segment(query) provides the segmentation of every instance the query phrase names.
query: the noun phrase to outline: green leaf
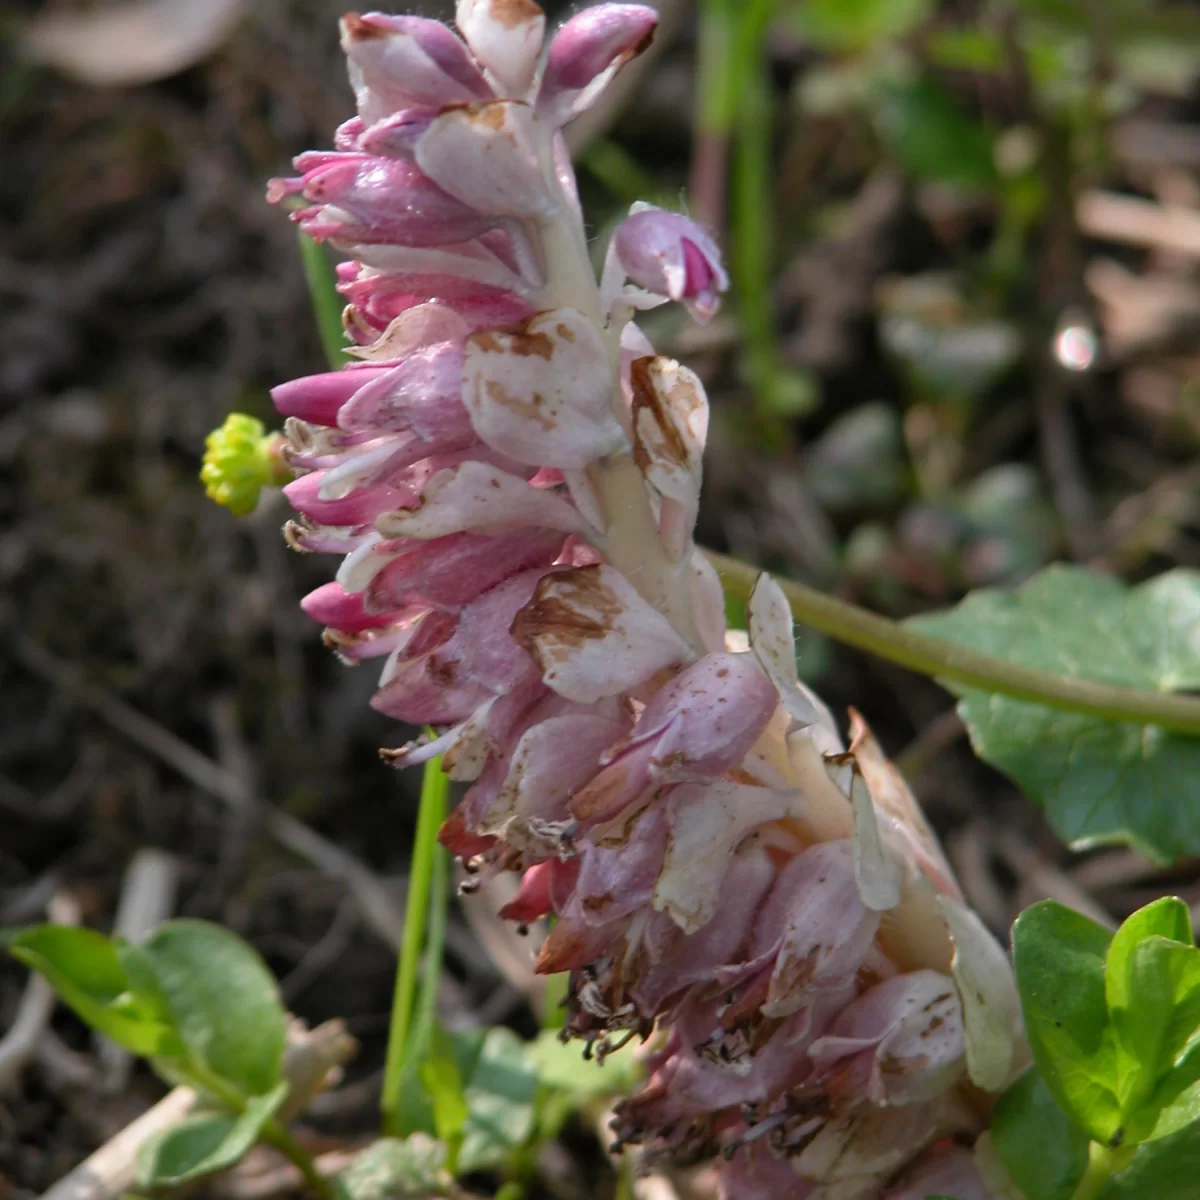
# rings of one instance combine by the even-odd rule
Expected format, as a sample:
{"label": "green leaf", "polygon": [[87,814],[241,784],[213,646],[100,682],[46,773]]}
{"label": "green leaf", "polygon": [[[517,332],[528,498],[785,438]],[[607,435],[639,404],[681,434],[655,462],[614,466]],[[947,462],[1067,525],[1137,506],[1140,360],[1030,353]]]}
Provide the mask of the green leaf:
{"label": "green leaf", "polygon": [[119,952],[128,972],[152,979],[192,1060],[249,1096],[271,1092],[279,1080],[284,1048],[286,1020],[275,980],[258,954],[231,931],[203,921],[179,920],[164,923],[142,945],[120,945]]}
{"label": "green leaf", "polygon": [[538,1081],[535,1068],[528,1058],[525,1043],[508,1029],[498,1027],[488,1030],[465,1091],[469,1113],[458,1161],[459,1172],[464,1174],[501,1166],[514,1151],[524,1144],[533,1131],[535,1119],[534,1104]]}
{"label": "green leaf", "polygon": [[268,1094],[251,1098],[242,1114],[214,1113],[200,1114],[186,1118],[145,1142],[139,1149],[137,1157],[137,1186],[147,1188],[173,1187],[235,1165],[257,1140],[264,1126],[279,1109],[287,1093],[287,1084],[281,1083]]}
{"label": "green leaf", "polygon": [[874,115],[881,134],[895,156],[918,180],[952,185],[971,190],[989,190],[995,186],[997,179],[991,135],[980,123],[964,112],[944,89],[929,79],[919,79],[909,84],[893,84],[882,88],[874,108]]}
{"label": "green leaf", "polygon": [[[1200,850],[1200,739],[1145,725],[1104,720],[971,689],[956,689],[976,753],[1009,775],[1044,808],[1057,833],[1078,849],[1118,841],[1136,846],[1161,863]],[[1135,588],[1082,568],[1057,565],[1046,570],[1015,591],[976,591],[953,610],[912,619],[909,624],[923,632],[1021,664],[1076,678],[1168,693],[1200,687],[1200,572],[1177,568]]]}
{"label": "green leaf", "polygon": [[366,1147],[339,1176],[339,1181],[351,1200],[391,1200],[403,1197],[426,1197],[432,1193],[440,1194],[448,1190],[451,1180],[445,1169],[446,1147],[424,1133],[415,1133],[403,1139],[383,1138]]}
{"label": "green leaf", "polygon": [[563,1043],[555,1031],[545,1030],[528,1048],[528,1057],[537,1070],[539,1081],[542,1085],[565,1093],[575,1109],[596,1098],[627,1092],[639,1074],[638,1064],[631,1050],[608,1055],[603,1062],[584,1058],[582,1049],[577,1042]]}
{"label": "green leaf", "polygon": [[448,1148],[447,1168],[452,1174],[456,1173],[458,1156],[469,1115],[468,1101],[464,1090],[463,1077],[454,1054],[454,1047],[447,1035],[435,1029],[433,1040],[433,1051],[418,1065],[418,1074],[426,1094],[430,1098],[435,1132]]}
{"label": "green leaf", "polygon": [[1128,1072],[1122,1080],[1121,1093],[1127,1117],[1145,1102],[1159,1077],[1169,1069],[1184,1046],[1176,1044],[1180,1033],[1170,1033],[1177,1002],[1186,1005],[1187,981],[1178,973],[1190,971],[1189,962],[1200,972],[1200,953],[1196,952],[1190,914],[1185,902],[1168,896],[1133,913],[1113,937],[1106,964],[1106,992],[1108,1006],[1121,1049],[1130,1061]]}
{"label": "green leaf", "polygon": [[1118,1055],[1105,1000],[1105,959],[1111,936],[1095,922],[1055,902],[1043,900],[1023,912],[1013,927],[1014,965],[1030,1046],[1047,1088],[1069,1117],[1094,1139],[1106,1145],[1122,1137],[1122,1113],[1117,1095]]}
{"label": "green leaf", "polygon": [[930,18],[934,8],[934,0],[804,0],[792,14],[805,35],[818,44],[839,49],[861,48],[882,40],[901,37],[913,31]]}
{"label": "green leaf", "polygon": [[1088,1165],[1089,1139],[1086,1133],[1071,1121],[1055,1101],[1035,1067],[1031,1068],[1000,1097],[992,1111],[991,1130],[995,1146],[1009,1175],[1029,1200],[1070,1200]]}
{"label": "green leaf", "polygon": [[46,924],[24,929],[11,938],[8,949],[15,958],[43,975],[66,1004],[93,1029],[135,1053],[144,1056],[168,1056],[182,1051],[170,1026],[144,997],[135,993],[110,940],[89,929]]}
{"label": "green leaf", "polygon": [[1097,1200],[1196,1200],[1200,1177],[1200,1120],[1195,1120],[1168,1136],[1144,1142],[1137,1147],[1127,1165],[1115,1173],[1098,1193]]}

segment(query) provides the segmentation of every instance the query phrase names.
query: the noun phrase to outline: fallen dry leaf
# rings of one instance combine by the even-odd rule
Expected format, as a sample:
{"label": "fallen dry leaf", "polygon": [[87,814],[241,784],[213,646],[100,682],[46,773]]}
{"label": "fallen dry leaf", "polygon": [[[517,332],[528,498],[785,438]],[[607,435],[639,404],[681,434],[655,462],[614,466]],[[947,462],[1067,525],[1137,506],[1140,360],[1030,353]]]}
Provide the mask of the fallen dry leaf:
{"label": "fallen dry leaf", "polygon": [[33,21],[22,38],[24,52],[32,59],[58,69],[86,83],[102,87],[139,84],[170,76],[201,60],[224,40],[246,8],[246,0],[141,0],[104,6],[86,13],[48,13]]}

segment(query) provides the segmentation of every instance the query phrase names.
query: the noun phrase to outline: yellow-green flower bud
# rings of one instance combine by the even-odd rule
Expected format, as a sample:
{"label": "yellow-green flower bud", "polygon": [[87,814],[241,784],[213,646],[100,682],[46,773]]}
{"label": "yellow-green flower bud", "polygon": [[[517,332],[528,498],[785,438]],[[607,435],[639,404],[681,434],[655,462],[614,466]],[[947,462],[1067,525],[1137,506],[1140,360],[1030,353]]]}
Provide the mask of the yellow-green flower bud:
{"label": "yellow-green flower bud", "polygon": [[221,427],[212,431],[206,439],[206,450],[200,475],[209,497],[239,517],[253,512],[263,486],[281,484],[289,479],[290,475],[278,460],[277,453],[280,440],[278,433],[267,433],[262,422],[246,414],[231,413]]}

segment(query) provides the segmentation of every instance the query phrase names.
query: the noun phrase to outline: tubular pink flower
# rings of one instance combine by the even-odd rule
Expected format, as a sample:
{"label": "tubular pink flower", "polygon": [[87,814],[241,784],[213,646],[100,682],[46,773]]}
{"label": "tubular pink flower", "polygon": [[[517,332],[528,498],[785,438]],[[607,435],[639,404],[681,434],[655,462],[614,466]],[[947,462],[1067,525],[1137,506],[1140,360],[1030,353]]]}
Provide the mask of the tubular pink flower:
{"label": "tubular pink flower", "polygon": [[695,319],[704,323],[714,315],[719,303],[718,295],[729,285],[715,242],[701,227],[685,216],[636,203],[631,213],[616,229],[610,248],[610,258],[616,259],[607,272],[611,278],[614,264],[635,284],[653,295],[684,303]]}
{"label": "tubular pink flower", "polygon": [[285,490],[301,515],[285,532],[294,548],[344,554],[337,577],[302,602],[346,661],[383,660],[375,708],[435,735],[383,755],[398,766],[441,758],[451,778],[470,785],[441,836],[477,877],[511,870],[521,881],[503,915],[525,925],[551,912],[558,919],[537,953],[539,971],[571,971],[566,1029],[603,1055],[620,1039],[653,1036],[645,1083],[617,1109],[616,1138],[681,1158],[724,1155],[724,1193],[732,1199],[910,1197],[929,1190],[984,1197],[968,1148],[1023,1055],[1012,979],[1005,956],[969,909],[912,796],[855,713],[846,748],[828,710],[797,678],[790,612],[778,585],[763,575],[748,605],[749,636],[726,632],[720,582],[693,542],[709,413],[701,381],[683,365],[658,355],[631,319],[635,310],[673,299],[706,320],[727,282],[714,243],[688,218],[639,205],[615,234],[601,281],[596,281],[559,128],[596,98],[620,65],[649,42],[655,14],[643,6],[604,4],[571,18],[542,53],[543,15],[530,0],[460,0],[457,19],[467,41],[428,19],[349,14],[342,26],[360,113],[337,132],[337,151],[299,156],[299,178],[272,183],[271,199],[303,194],[302,225],[352,256],[339,270],[353,364],[275,388],[296,480]]}

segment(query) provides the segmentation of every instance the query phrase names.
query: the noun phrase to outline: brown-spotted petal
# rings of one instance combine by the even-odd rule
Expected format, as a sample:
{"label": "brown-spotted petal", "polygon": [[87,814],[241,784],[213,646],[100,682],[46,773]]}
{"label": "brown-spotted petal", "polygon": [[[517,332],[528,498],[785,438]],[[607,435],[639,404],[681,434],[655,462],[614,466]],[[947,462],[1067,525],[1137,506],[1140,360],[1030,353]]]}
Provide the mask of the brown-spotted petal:
{"label": "brown-spotted petal", "polygon": [[613,407],[613,375],[605,345],[592,322],[574,309],[558,309],[541,313],[514,329],[482,331],[469,337],[464,348],[463,399],[478,436],[491,447],[520,462],[541,467],[582,468],[598,458],[624,450],[629,445]]}

